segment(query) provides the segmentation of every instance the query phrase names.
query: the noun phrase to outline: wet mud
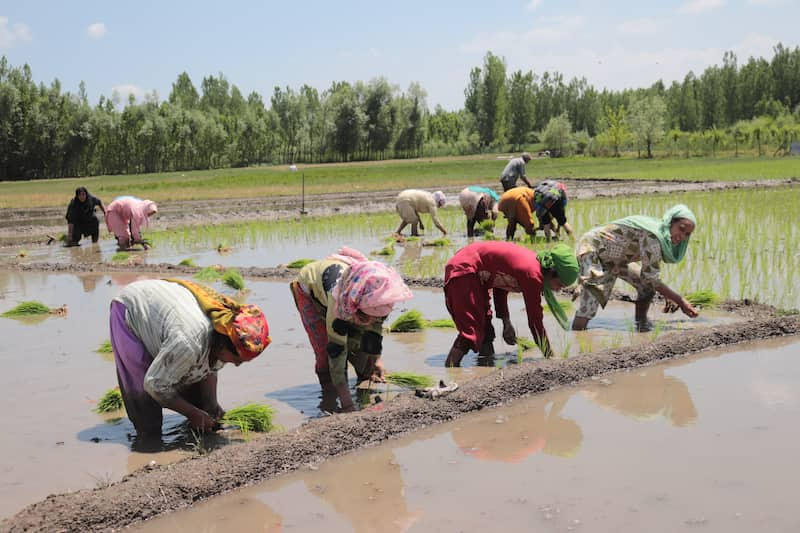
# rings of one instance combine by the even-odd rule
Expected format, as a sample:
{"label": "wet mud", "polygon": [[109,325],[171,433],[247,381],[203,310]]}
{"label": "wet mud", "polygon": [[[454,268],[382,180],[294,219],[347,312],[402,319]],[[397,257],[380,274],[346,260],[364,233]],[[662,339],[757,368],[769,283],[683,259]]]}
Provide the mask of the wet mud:
{"label": "wet mud", "polygon": [[105,531],[131,525],[163,513],[188,507],[195,503],[238,488],[255,484],[300,469],[311,467],[327,459],[394,438],[428,426],[459,418],[467,413],[506,404],[518,398],[548,391],[607,373],[655,363],[666,359],[679,358],[704,350],[759,339],[767,339],[800,333],[800,315],[781,316],[769,307],[742,303],[727,305],[749,319],[738,323],[667,334],[648,344],[607,350],[562,360],[540,360],[507,367],[463,384],[457,391],[436,400],[418,398],[411,393],[401,394],[390,401],[360,412],[313,420],[294,430],[259,437],[243,444],[224,447],[209,454],[170,465],[142,469],[107,487],[51,496],[0,523],[0,531]]}

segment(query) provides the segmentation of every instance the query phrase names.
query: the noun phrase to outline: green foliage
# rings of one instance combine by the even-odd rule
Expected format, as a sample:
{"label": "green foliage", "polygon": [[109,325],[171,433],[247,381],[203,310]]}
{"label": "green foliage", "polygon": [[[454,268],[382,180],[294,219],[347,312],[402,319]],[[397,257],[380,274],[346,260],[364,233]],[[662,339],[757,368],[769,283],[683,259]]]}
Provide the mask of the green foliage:
{"label": "green foliage", "polygon": [[97,348],[96,352],[101,353],[113,353],[113,348],[110,340],[106,340]]}
{"label": "green foliage", "polygon": [[42,303],[37,301],[24,301],[13,308],[3,313],[0,316],[10,318],[15,318],[49,314],[52,310]]}
{"label": "green foliage", "polygon": [[450,245],[451,241],[446,238],[439,238],[429,241],[424,241],[423,244],[424,246],[441,247],[445,247]]}
{"label": "green foliage", "polygon": [[[565,313],[569,313],[573,308],[573,302],[568,300],[557,300],[560,307]],[[552,313],[548,306],[544,306],[544,312]]]}
{"label": "green foliage", "polygon": [[114,262],[127,262],[130,258],[130,254],[126,252],[117,252],[112,256],[111,261]]}
{"label": "green foliage", "polygon": [[375,255],[386,256],[393,256],[395,253],[395,249],[393,244],[389,244],[380,250],[376,252],[375,251]]}
{"label": "green foliage", "polygon": [[181,260],[178,264],[182,266],[196,267],[197,266],[194,260],[190,258],[186,258],[186,259]]}
{"label": "green foliage", "polygon": [[202,281],[207,282],[213,282],[218,281],[222,279],[223,275],[218,267],[211,266],[209,267],[205,267],[203,268],[195,274],[195,278]]}
{"label": "green foliage", "polygon": [[225,285],[234,289],[239,290],[243,290],[245,287],[245,282],[241,274],[238,270],[234,269],[227,269],[222,275],[222,280]]}
{"label": "green foliage", "polygon": [[700,290],[687,295],[686,298],[693,306],[704,308],[712,308],[718,305],[721,300],[720,296],[716,293],[710,290],[704,290]]}
{"label": "green foliage", "polygon": [[95,411],[99,413],[106,413],[121,410],[124,406],[122,396],[118,386],[107,391],[98,401]]}
{"label": "green foliage", "polygon": [[274,428],[273,419],[275,412],[273,408],[266,404],[258,403],[250,403],[234,408],[226,412],[221,421],[224,424],[232,425],[241,429],[243,433],[254,432],[269,432]]}
{"label": "green foliage", "polygon": [[425,325],[425,322],[420,311],[415,309],[412,309],[400,315],[391,325],[389,329],[392,332],[409,332],[424,329]]}
{"label": "green foliage", "polygon": [[287,268],[294,269],[300,269],[306,265],[314,261],[314,259],[297,259],[287,264]]}
{"label": "green foliage", "polygon": [[419,374],[408,372],[392,372],[386,374],[385,378],[389,383],[406,388],[425,388],[435,386],[436,381],[432,376]]}
{"label": "green foliage", "polygon": [[446,319],[441,319],[425,320],[425,327],[432,328],[456,328],[454,321],[448,318]]}
{"label": "green foliage", "polygon": [[530,350],[537,347],[536,343],[532,339],[524,337],[518,336],[517,335],[516,342],[519,350],[525,351]]}

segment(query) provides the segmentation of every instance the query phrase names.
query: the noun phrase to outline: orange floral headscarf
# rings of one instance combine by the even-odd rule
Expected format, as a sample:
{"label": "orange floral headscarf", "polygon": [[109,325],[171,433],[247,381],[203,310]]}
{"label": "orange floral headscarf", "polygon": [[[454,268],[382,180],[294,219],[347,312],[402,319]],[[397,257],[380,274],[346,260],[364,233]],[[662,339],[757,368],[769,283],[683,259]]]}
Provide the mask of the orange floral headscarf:
{"label": "orange floral headscarf", "polygon": [[271,342],[268,325],[265,315],[258,306],[250,304],[240,304],[231,298],[219,293],[210,287],[186,280],[171,278],[165,280],[177,283],[188,289],[196,298],[201,308],[211,320],[215,331],[229,337],[242,361],[248,361],[258,356]]}

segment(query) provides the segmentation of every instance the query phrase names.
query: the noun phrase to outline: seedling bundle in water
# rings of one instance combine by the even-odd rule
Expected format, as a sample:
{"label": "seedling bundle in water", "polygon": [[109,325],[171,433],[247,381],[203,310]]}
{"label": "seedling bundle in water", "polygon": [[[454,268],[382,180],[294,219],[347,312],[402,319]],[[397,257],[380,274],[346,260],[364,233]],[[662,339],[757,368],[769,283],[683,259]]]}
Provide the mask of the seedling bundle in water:
{"label": "seedling bundle in water", "polygon": [[410,388],[424,388],[431,387],[435,384],[435,380],[432,376],[406,372],[392,372],[385,375],[387,382],[388,382],[401,387]]}
{"label": "seedling bundle in water", "polygon": [[436,328],[456,328],[454,321],[451,319],[434,319],[432,320],[425,320],[425,327]]}
{"label": "seedling bundle in water", "polygon": [[129,260],[131,255],[126,252],[117,252],[112,256],[111,261],[114,262],[125,262]]}
{"label": "seedling bundle in water", "polygon": [[290,262],[287,266],[287,268],[294,269],[300,269],[306,265],[314,261],[314,259],[300,259]]}
{"label": "seedling bundle in water", "polygon": [[116,411],[122,409],[124,406],[120,389],[117,387],[109,390],[101,397],[96,406],[95,411],[99,413],[104,413]]}
{"label": "seedling bundle in water", "polygon": [[186,258],[179,262],[180,267],[181,266],[189,266],[193,267],[197,266],[194,260],[190,258]]}
{"label": "seedling bundle in water", "polygon": [[225,285],[232,288],[237,290],[241,290],[245,288],[245,283],[243,278],[239,271],[235,269],[230,269],[225,271],[222,275],[222,280]]}
{"label": "seedling bundle in water", "polygon": [[408,332],[420,330],[425,327],[425,322],[420,311],[413,309],[402,314],[393,322],[389,328],[391,332]]}
{"label": "seedling bundle in water", "polygon": [[536,343],[531,339],[524,337],[519,337],[519,335],[516,339],[517,346],[523,350],[523,351],[530,350],[537,347]]}
{"label": "seedling bundle in water", "polygon": [[423,246],[443,247],[448,246],[451,244],[450,240],[446,238],[440,238],[430,241],[423,241]]}
{"label": "seedling bundle in water", "polygon": [[0,316],[10,318],[17,318],[31,316],[43,315],[51,313],[51,309],[42,303],[37,301],[24,301],[13,308],[3,313]]}
{"label": "seedling bundle in water", "polygon": [[720,296],[711,290],[701,290],[692,293],[686,296],[686,299],[694,306],[705,308],[711,308],[716,306],[721,300]]}
{"label": "seedling bundle in water", "polygon": [[100,345],[96,351],[99,353],[111,353],[113,352],[113,348],[111,343],[110,340],[106,340]]}
{"label": "seedling bundle in water", "polygon": [[243,433],[256,432],[270,432],[274,427],[272,419],[274,415],[274,409],[267,404],[255,403],[250,403],[232,409],[226,412],[220,423],[238,427]]}

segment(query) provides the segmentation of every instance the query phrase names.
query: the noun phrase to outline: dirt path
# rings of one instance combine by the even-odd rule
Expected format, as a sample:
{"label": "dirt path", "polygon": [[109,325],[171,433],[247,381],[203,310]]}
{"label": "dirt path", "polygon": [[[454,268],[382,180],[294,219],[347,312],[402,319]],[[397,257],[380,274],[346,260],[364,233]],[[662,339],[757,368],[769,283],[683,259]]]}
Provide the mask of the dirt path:
{"label": "dirt path", "polygon": [[648,345],[608,350],[565,360],[541,360],[503,369],[485,377],[466,383],[456,392],[437,400],[420,399],[409,392],[383,405],[380,410],[370,410],[313,420],[296,430],[258,437],[247,443],[228,446],[201,457],[188,459],[175,464],[140,470],[105,488],[51,496],[41,502],[29,506],[15,516],[0,522],[1,531],[110,531],[139,522],[163,513],[188,507],[194,503],[241,487],[251,485],[395,437],[423,427],[455,419],[469,412],[502,405],[521,397],[572,384],[596,375],[653,363],[669,358],[682,357],[701,350],[755,340],[800,333],[800,315],[778,317],[770,307],[738,304],[732,307],[752,320],[701,330],[669,334]]}
{"label": "dirt path", "polygon": [[[387,190],[374,192],[340,193],[301,197],[297,196],[287,196],[264,198],[246,198],[159,203],[159,214],[152,227],[157,230],[195,225],[223,223],[242,221],[286,219],[300,216],[301,207],[310,215],[321,216],[343,213],[392,211],[398,190]],[[769,187],[783,186],[800,182],[797,177],[778,180],[759,180],[727,182],[658,181],[654,180],[563,179],[572,199],[581,199],[677,192],[723,190],[742,188]],[[0,246],[14,246],[23,244],[46,243],[48,235],[58,236],[66,231],[65,215],[67,199],[63,208],[0,209]],[[456,205],[460,188],[444,188],[450,203]],[[496,188],[497,183],[485,183],[484,186]]]}

